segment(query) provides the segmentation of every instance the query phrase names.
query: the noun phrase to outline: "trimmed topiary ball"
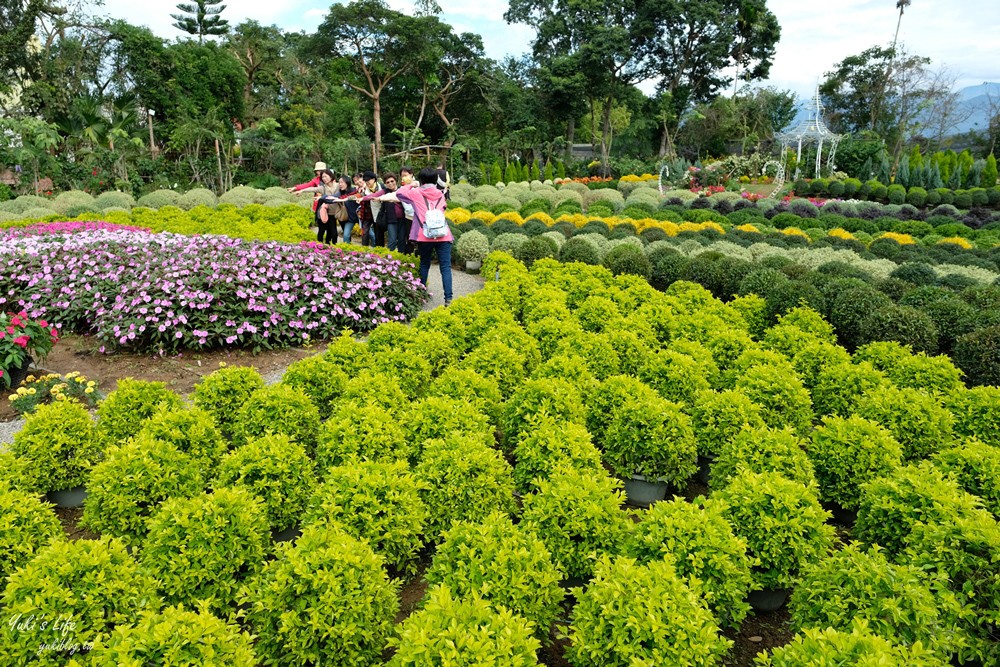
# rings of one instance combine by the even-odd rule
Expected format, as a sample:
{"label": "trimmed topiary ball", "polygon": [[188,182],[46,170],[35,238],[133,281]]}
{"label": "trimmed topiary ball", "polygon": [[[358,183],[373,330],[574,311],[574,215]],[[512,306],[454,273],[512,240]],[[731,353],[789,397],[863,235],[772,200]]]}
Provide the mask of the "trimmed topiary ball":
{"label": "trimmed topiary ball", "polygon": [[681,406],[656,396],[644,399],[636,398],[628,399],[614,409],[604,437],[603,449],[606,462],[613,472],[620,477],[627,479],[634,475],[640,475],[661,481],[678,488],[697,471],[697,448],[689,417],[683,413]]}
{"label": "trimmed topiary ball", "polygon": [[368,461],[353,461],[348,465],[332,468],[326,471],[324,483],[315,490],[308,511],[304,513],[303,524],[319,523],[339,525],[352,536],[364,540],[398,572],[411,572],[415,570],[415,561],[423,544],[428,512],[419,494],[420,482],[411,472],[405,461],[386,462]]}
{"label": "trimmed topiary ball", "polygon": [[741,392],[734,390],[726,390],[721,392],[708,391],[698,393],[688,409],[692,418],[692,424],[699,456],[715,456],[720,452],[724,445],[745,428],[764,428],[761,408]]}
{"label": "trimmed topiary ball", "polygon": [[87,654],[88,664],[97,667],[119,667],[123,665],[155,664],[161,667],[187,667],[191,665],[226,665],[234,667],[255,667],[258,663],[253,647],[252,636],[205,611],[189,611],[178,605],[168,607],[157,613],[145,613],[135,625],[116,627],[107,640],[99,643]]}
{"label": "trimmed topiary ball", "polygon": [[561,247],[558,256],[559,260],[565,263],[578,262],[589,265],[597,265],[601,263],[601,253],[599,248],[587,239],[578,237],[574,237],[567,240],[565,244]]}
{"label": "trimmed topiary ball", "polygon": [[506,515],[494,514],[487,517],[480,523],[460,521],[453,524],[436,550],[433,561],[425,576],[430,587],[441,583],[457,598],[481,597],[494,605],[500,605],[534,623],[537,637],[547,644],[551,627],[559,614],[565,591],[558,585],[563,576],[553,563],[548,550],[537,536],[512,523]]}
{"label": "trimmed topiary ball", "polygon": [[265,664],[292,667],[307,664],[320,664],[333,667],[357,667],[377,664],[393,628],[393,621],[399,609],[397,584],[391,581],[383,568],[383,560],[364,542],[351,537],[336,526],[314,525],[306,528],[296,542],[277,545],[277,559],[267,563],[261,572],[247,586],[243,601],[248,607],[246,617],[257,637],[256,648],[259,659]]}
{"label": "trimmed topiary ball", "polygon": [[725,515],[735,534],[747,542],[747,555],[758,563],[751,569],[755,587],[763,589],[791,588],[802,568],[823,558],[833,546],[834,529],[826,523],[830,515],[821,508],[816,490],[788,479],[776,472],[756,473],[744,471],[734,477],[728,486],[714,493],[713,497],[726,503]]}
{"label": "trimmed topiary ball", "polygon": [[937,453],[933,458],[933,464],[956,481],[966,491],[982,500],[984,507],[996,517],[1000,519],[1000,448],[992,447],[974,439],[969,439],[963,443]]}
{"label": "trimmed topiary ball", "polygon": [[871,545],[878,544],[894,556],[901,552],[911,531],[917,523],[931,523],[950,522],[971,514],[981,508],[981,501],[964,491],[958,484],[928,462],[901,467],[891,475],[873,480],[863,487],[854,536]]}
{"label": "trimmed topiary ball", "polygon": [[322,478],[328,468],[343,465],[353,459],[381,461],[407,460],[412,454],[415,443],[408,441],[398,415],[368,404],[351,400],[340,402],[335,413],[323,424],[315,454],[317,474]]}
{"label": "trimmed topiary ball", "polygon": [[203,600],[209,609],[224,614],[232,611],[241,587],[264,563],[268,537],[267,517],[262,503],[242,489],[220,488],[209,494],[203,494],[189,498],[175,498],[165,502],[148,522],[148,534],[139,556],[144,568],[156,578],[158,591],[168,603],[190,605]]}
{"label": "trimmed topiary ball", "polygon": [[105,533],[119,537],[132,546],[139,546],[146,535],[148,518],[157,511],[161,503],[173,497],[189,497],[202,492],[206,482],[201,461],[182,452],[169,442],[159,441],[148,435],[141,435],[119,447],[113,447],[107,453],[106,458],[93,469],[87,484],[88,491],[81,520],[82,525],[96,532]]}
{"label": "trimmed topiary ball", "polygon": [[648,280],[652,274],[652,265],[642,248],[624,243],[611,249],[603,259],[603,265],[615,275],[635,275]]}
{"label": "trimmed topiary ball", "polygon": [[427,392],[430,397],[437,396],[460,401],[469,405],[488,417],[494,426],[498,425],[500,416],[502,400],[498,385],[494,380],[485,377],[470,369],[450,368],[447,373],[443,374],[432,382]]}
{"label": "trimmed topiary ball", "polygon": [[[30,665],[37,667],[65,667],[71,646],[78,652],[84,644],[92,644],[106,637],[116,626],[134,624],[142,612],[159,609],[161,602],[156,595],[154,582],[127,552],[124,544],[112,537],[98,540],[58,540],[38,550],[34,558],[10,576],[0,601],[7,621],[0,628],[3,665]],[[54,650],[39,651],[46,646]]]}
{"label": "trimmed topiary ball", "polygon": [[171,444],[200,463],[205,478],[209,478],[222,456],[227,451],[227,446],[209,413],[197,407],[187,407],[177,410],[165,410],[157,413],[144,423],[136,438],[145,437],[158,442]]}
{"label": "trimmed topiary ball", "polygon": [[596,567],[594,580],[578,594],[578,601],[573,610],[569,634],[571,643],[567,651],[570,662],[579,667],[627,666],[640,664],[691,667],[707,667],[720,664],[732,643],[720,635],[716,622],[702,599],[686,585],[676,571],[670,557],[639,566],[632,558],[621,557],[614,559],[602,558]]}
{"label": "trimmed topiary ball", "polygon": [[281,383],[292,387],[304,393],[316,407],[321,418],[328,418],[348,381],[347,375],[334,363],[321,355],[316,355],[295,362],[287,369],[282,377]]}
{"label": "trimmed topiary ball", "polygon": [[759,654],[755,661],[755,667],[801,667],[806,664],[812,667],[839,667],[843,665],[853,665],[861,667],[945,667],[948,663],[923,646],[905,646],[893,643],[871,632],[864,621],[860,620],[853,624],[850,632],[839,631],[832,628],[818,629],[806,629],[795,636],[789,644],[774,649],[769,657],[766,653]]}
{"label": "trimmed topiary ball", "polygon": [[280,531],[297,524],[316,485],[313,463],[302,446],[285,435],[266,435],[236,449],[225,456],[220,463],[213,484],[215,488],[224,487],[241,488],[262,501],[270,529]]}
{"label": "trimmed topiary ball", "polygon": [[254,392],[265,387],[264,379],[254,367],[226,366],[203,377],[194,388],[192,399],[195,405],[207,411],[213,418],[223,436],[228,439],[234,439],[234,428],[240,409]]}
{"label": "trimmed topiary ball", "polygon": [[116,390],[111,392],[98,408],[96,434],[105,447],[120,444],[138,433],[146,421],[159,411],[181,409],[184,403],[177,394],[169,390],[164,382],[150,382],[126,378],[119,381]]}
{"label": "trimmed topiary ball", "polygon": [[239,415],[234,426],[234,441],[240,444],[244,444],[268,434],[278,434],[285,435],[299,444],[310,454],[315,453],[320,424],[320,418],[318,410],[305,393],[286,385],[279,384],[265,387],[254,392],[240,410]]}
{"label": "trimmed topiary ball", "polygon": [[891,388],[892,384],[883,373],[877,370],[869,363],[862,361],[856,363],[844,363],[821,370],[815,381],[812,391],[812,400],[817,415],[847,417],[856,412],[863,396],[872,391]]}
{"label": "trimmed topiary ball", "polygon": [[42,548],[52,542],[63,539],[63,531],[59,521],[51,506],[42,502],[35,496],[28,492],[6,488],[0,488],[0,540],[0,586],[4,585],[9,575],[27,563]]}
{"label": "trimmed topiary ball", "polygon": [[955,343],[953,356],[956,364],[964,373],[971,386],[988,385],[996,386],[1000,385],[1000,325],[983,328],[959,337]]}
{"label": "trimmed topiary ball", "polygon": [[565,465],[583,470],[597,471],[602,469],[601,452],[592,444],[590,435],[583,425],[561,420],[543,414],[529,420],[527,427],[514,448],[513,453],[516,463],[513,474],[516,488],[523,493],[537,492],[539,481],[550,477],[554,471]]}
{"label": "trimmed topiary ball", "polygon": [[27,488],[39,492],[44,492],[76,488],[86,483],[92,468],[102,458],[102,451],[89,414],[83,406],[74,402],[63,401],[39,406],[34,413],[28,415],[21,430],[14,434],[11,452],[23,465],[19,466],[21,483]]}
{"label": "trimmed topiary ball", "polygon": [[976,387],[968,390],[959,389],[946,398],[946,405],[955,418],[955,435],[975,438],[991,446],[1000,447],[1000,387]]}
{"label": "trimmed topiary ball", "polygon": [[689,503],[681,498],[654,503],[633,532],[625,553],[642,564],[667,559],[673,562],[678,575],[703,598],[721,627],[739,628],[750,608],[745,599],[751,588],[751,562],[746,553],[746,543],[735,535],[724,515],[725,506],[715,500],[708,500],[700,497]]}
{"label": "trimmed topiary ball", "polygon": [[815,488],[816,482],[812,463],[804,448],[804,442],[790,429],[744,428],[730,440],[723,443],[711,467],[710,484],[711,488],[721,488],[727,485],[734,476],[745,469],[756,473],[777,472],[789,479]]}
{"label": "trimmed topiary ball", "polygon": [[908,461],[926,458],[939,449],[947,447],[952,442],[954,418],[935,398],[923,392],[908,388],[900,389],[890,386],[881,386],[868,390],[857,402],[857,415],[879,424],[888,431],[902,447],[903,459]]}
{"label": "trimmed topiary ball", "polygon": [[459,597],[442,585],[429,590],[424,606],[398,626],[398,635],[389,640],[396,650],[387,667],[473,667],[479,665],[502,665],[512,667],[534,667],[539,665],[536,654],[541,644],[532,636],[536,628],[531,622],[500,605],[492,604],[478,596]]}
{"label": "trimmed topiary ball", "polygon": [[585,414],[580,395],[575,386],[563,379],[540,378],[529,380],[522,385],[507,403],[502,422],[505,443],[508,451],[518,442],[531,420],[545,414],[555,419],[581,424],[585,423]]}
{"label": "trimmed topiary ball", "polygon": [[744,375],[737,380],[735,388],[743,393],[752,401],[760,406],[762,411],[761,415],[766,425],[773,428],[791,427],[800,434],[806,433],[812,425],[813,415],[812,404],[809,394],[791,368],[786,369],[780,366],[767,364],[754,367],[752,371]]}
{"label": "trimmed topiary ball", "polygon": [[861,486],[865,483],[885,476],[893,472],[901,463],[902,449],[889,432],[876,423],[856,416],[846,418],[836,417],[824,417],[821,425],[816,428],[807,447],[809,456],[813,463],[821,497],[824,501],[835,503],[848,510],[857,509],[861,501]]}
{"label": "trimmed topiary ball", "polygon": [[525,496],[521,526],[539,536],[549,550],[555,563],[567,578],[589,578],[593,573],[595,559],[602,554],[614,555],[620,552],[632,527],[630,518],[621,508],[625,499],[620,482],[609,477],[607,473],[563,468],[553,473],[549,479],[539,481],[539,492]]}
{"label": "trimmed topiary ball", "polygon": [[918,642],[946,660],[963,641],[962,632],[955,630],[960,606],[952,595],[937,591],[940,583],[926,576],[924,572],[912,566],[892,564],[877,546],[866,552],[859,543],[852,543],[822,560],[803,569],[800,580],[790,598],[791,625],[793,630],[830,627],[847,632],[856,619],[864,619],[874,633],[908,647]]}

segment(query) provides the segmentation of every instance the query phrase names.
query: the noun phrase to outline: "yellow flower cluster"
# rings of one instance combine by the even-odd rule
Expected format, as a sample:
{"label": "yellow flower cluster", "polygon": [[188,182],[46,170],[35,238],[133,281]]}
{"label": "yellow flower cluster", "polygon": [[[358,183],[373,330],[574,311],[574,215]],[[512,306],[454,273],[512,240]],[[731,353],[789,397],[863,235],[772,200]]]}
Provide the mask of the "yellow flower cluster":
{"label": "yellow flower cluster", "polygon": [[780,231],[784,234],[790,236],[798,236],[806,238],[811,240],[811,237],[802,230],[796,227],[789,227]]}
{"label": "yellow flower cluster", "polygon": [[528,216],[525,220],[525,222],[534,219],[539,220],[546,225],[550,227],[555,223],[554,219],[548,214],[544,212],[539,211]]}
{"label": "yellow flower cluster", "polygon": [[471,218],[471,213],[467,210],[460,207],[448,208],[446,212],[446,216],[452,223],[457,225],[467,223]]}
{"label": "yellow flower cluster", "polygon": [[856,240],[856,237],[854,235],[842,228],[836,228],[829,231],[828,235],[830,236],[847,240]]}
{"label": "yellow flower cluster", "polygon": [[488,225],[493,223],[496,217],[494,214],[489,211],[485,210],[481,210],[475,212],[471,214],[470,219],[473,218],[479,219]]}
{"label": "yellow flower cluster", "polygon": [[949,237],[941,239],[937,244],[952,244],[957,245],[963,248],[968,250],[973,248],[973,244],[966,239],[961,237]]}
{"label": "yellow flower cluster", "polygon": [[761,233],[759,229],[754,225],[749,223],[745,223],[736,227],[737,230],[748,233]]}
{"label": "yellow flower cluster", "polygon": [[642,182],[646,181],[657,180],[659,176],[646,173],[640,175],[630,174],[623,176],[619,180],[622,182]]}
{"label": "yellow flower cluster", "polygon": [[895,240],[898,243],[902,245],[909,245],[917,243],[911,235],[892,232],[886,232],[877,238],[887,238]]}
{"label": "yellow flower cluster", "polygon": [[507,220],[513,222],[518,225],[523,225],[524,221],[518,212],[512,211],[505,211],[495,217],[493,221],[494,223],[501,220]]}
{"label": "yellow flower cluster", "polygon": [[37,405],[50,401],[56,402],[81,400],[88,405],[93,405],[100,396],[96,395],[97,383],[75,371],[62,376],[55,374],[49,374],[38,377],[31,375],[25,378],[24,384],[13,393],[8,396],[8,400],[16,411],[22,413],[32,412]]}

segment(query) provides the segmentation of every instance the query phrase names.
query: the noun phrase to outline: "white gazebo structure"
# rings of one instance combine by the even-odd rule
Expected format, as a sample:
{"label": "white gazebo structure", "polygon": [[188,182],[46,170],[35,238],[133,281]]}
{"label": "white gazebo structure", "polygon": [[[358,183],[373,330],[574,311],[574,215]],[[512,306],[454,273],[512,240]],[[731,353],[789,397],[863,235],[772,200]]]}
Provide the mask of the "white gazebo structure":
{"label": "white gazebo structure", "polygon": [[820,178],[823,164],[823,156],[824,142],[830,147],[827,156],[827,167],[832,171],[834,167],[834,163],[836,152],[841,136],[831,131],[825,124],[822,118],[823,107],[820,100],[819,89],[817,85],[809,110],[809,117],[791,130],[777,135],[777,139],[781,141],[781,153],[783,161],[789,147],[797,145],[797,159],[794,179],[798,179],[801,171],[802,150],[804,145],[816,144],[815,178]]}

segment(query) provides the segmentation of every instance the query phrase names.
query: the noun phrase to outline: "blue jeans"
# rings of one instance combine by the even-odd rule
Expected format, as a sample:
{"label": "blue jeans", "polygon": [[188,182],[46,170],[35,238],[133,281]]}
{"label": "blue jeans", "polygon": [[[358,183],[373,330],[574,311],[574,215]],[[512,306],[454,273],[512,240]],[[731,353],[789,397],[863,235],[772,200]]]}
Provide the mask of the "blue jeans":
{"label": "blue jeans", "polygon": [[433,255],[436,250],[438,260],[440,267],[445,302],[450,303],[453,297],[452,286],[451,256],[452,242],[423,242],[417,243],[420,260],[420,282],[426,286],[429,275]]}
{"label": "blue jeans", "polygon": [[342,223],[343,229],[343,243],[351,243],[351,236],[354,224],[354,222],[346,221]]}

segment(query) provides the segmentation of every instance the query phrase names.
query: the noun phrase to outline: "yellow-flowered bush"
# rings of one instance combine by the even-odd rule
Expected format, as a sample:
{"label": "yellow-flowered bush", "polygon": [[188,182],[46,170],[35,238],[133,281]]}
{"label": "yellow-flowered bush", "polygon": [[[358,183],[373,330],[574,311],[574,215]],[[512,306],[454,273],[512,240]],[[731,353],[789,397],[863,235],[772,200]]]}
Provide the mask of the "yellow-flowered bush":
{"label": "yellow-flowered bush", "polygon": [[939,244],[952,244],[957,245],[963,248],[968,250],[973,248],[973,244],[966,239],[961,237],[956,236],[954,237],[950,237],[944,238],[937,242]]}
{"label": "yellow-flowered bush", "polygon": [[725,234],[725,229],[718,223],[711,221],[708,221],[699,223],[689,222],[684,222],[677,226],[679,232],[689,231],[696,232],[700,232],[708,230],[714,230],[721,234]]}
{"label": "yellow-flowered bush", "polygon": [[524,221],[526,222],[530,220],[538,220],[544,223],[545,225],[550,227],[555,224],[555,220],[548,214],[544,212],[540,211],[527,216]]}
{"label": "yellow-flowered bush", "polygon": [[459,207],[447,208],[446,217],[453,223],[457,225],[466,223],[471,219],[472,215],[467,209]]}
{"label": "yellow-flowered bush", "polygon": [[856,240],[855,236],[846,230],[838,227],[829,231],[828,235],[830,236],[847,240]]}
{"label": "yellow-flowered bush", "polygon": [[515,211],[507,211],[495,216],[494,223],[501,220],[507,220],[513,222],[518,225],[523,225],[523,220],[519,213]]}
{"label": "yellow-flowered bush", "polygon": [[757,233],[757,234],[761,233],[757,227],[752,224],[747,223],[738,226],[734,229],[744,232],[749,233]]}
{"label": "yellow-flowered bush", "polygon": [[493,223],[496,217],[491,211],[481,210],[472,213],[470,217],[481,220],[486,224],[489,225]]}
{"label": "yellow-flowered bush", "polygon": [[806,239],[811,241],[811,237],[806,233],[802,230],[796,227],[789,227],[779,231],[784,234],[790,236],[798,236]]}
{"label": "yellow-flowered bush", "polygon": [[901,245],[908,245],[916,243],[911,235],[892,232],[886,232],[877,238],[886,238],[894,240]]}

